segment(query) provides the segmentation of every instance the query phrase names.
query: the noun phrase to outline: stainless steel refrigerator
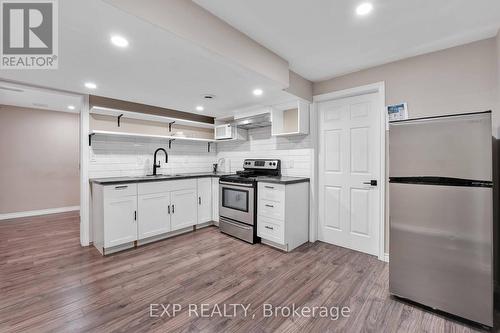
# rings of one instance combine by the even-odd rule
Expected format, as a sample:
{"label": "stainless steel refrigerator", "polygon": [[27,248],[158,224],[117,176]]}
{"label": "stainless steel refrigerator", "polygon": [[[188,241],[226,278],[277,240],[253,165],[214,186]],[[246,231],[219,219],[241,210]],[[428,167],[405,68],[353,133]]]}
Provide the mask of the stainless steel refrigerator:
{"label": "stainless steel refrigerator", "polygon": [[389,138],[390,178],[390,264],[390,293],[457,316],[493,327],[493,179],[491,112],[398,121],[390,124]]}

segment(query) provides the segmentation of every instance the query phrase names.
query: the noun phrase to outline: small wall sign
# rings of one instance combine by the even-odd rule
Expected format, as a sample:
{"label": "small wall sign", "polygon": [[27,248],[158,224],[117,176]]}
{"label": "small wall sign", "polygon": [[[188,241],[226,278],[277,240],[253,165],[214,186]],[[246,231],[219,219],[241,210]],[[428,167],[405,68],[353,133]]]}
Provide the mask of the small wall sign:
{"label": "small wall sign", "polygon": [[392,105],[387,106],[388,120],[389,122],[393,121],[404,120],[408,119],[408,114],[407,103],[402,103],[398,104]]}

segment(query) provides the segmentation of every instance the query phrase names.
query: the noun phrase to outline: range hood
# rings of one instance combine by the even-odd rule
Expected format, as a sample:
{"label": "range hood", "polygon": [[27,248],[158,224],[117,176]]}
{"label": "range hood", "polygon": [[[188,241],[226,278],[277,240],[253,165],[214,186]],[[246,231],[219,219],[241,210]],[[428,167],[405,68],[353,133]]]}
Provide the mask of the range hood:
{"label": "range hood", "polygon": [[255,128],[271,126],[271,114],[269,113],[264,113],[262,114],[254,115],[242,118],[235,119],[234,122],[234,126],[235,124],[238,128],[247,129],[253,129]]}

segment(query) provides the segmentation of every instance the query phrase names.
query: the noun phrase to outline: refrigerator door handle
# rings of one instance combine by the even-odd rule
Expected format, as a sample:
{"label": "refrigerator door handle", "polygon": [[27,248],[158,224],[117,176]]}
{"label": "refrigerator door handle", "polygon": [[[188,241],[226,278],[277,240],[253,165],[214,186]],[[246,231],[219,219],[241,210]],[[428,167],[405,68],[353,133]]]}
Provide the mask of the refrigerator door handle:
{"label": "refrigerator door handle", "polygon": [[363,184],[372,186],[376,186],[378,185],[378,181],[376,180],[371,180],[368,182],[363,182]]}

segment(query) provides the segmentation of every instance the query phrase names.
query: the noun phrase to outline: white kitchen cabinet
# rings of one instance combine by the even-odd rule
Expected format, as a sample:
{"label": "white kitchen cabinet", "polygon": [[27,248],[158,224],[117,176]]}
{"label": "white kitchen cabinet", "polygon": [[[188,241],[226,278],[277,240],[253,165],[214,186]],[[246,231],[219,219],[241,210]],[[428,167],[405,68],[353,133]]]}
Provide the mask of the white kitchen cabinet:
{"label": "white kitchen cabinet", "polygon": [[206,223],[212,221],[212,179],[208,177],[204,178],[197,178],[198,202],[198,219],[197,223],[199,224]]}
{"label": "white kitchen cabinet", "polygon": [[93,245],[103,254],[108,254],[135,246],[170,237],[191,230],[197,223],[211,222],[213,204],[212,177],[207,177],[187,179],[158,181],[113,185],[92,183],[92,203]]}
{"label": "white kitchen cabinet", "polygon": [[126,197],[113,198],[106,202],[105,203],[104,219],[110,223],[105,223],[104,236],[104,244],[105,248],[123,244],[137,240],[137,202],[135,196],[124,196]]}
{"label": "white kitchen cabinet", "polygon": [[262,243],[276,247],[286,251],[290,251],[308,241],[309,237],[308,233],[309,229],[309,182],[304,182],[285,185],[281,184],[258,182],[257,227],[257,234],[261,239]]}
{"label": "white kitchen cabinet", "polygon": [[213,220],[217,226],[219,222],[219,178],[217,177],[213,177],[212,180],[212,222]]}
{"label": "white kitchen cabinet", "polygon": [[170,210],[170,192],[161,192],[163,193],[142,194],[138,196],[138,239],[144,239],[166,233],[171,231]]}
{"label": "white kitchen cabinet", "polygon": [[137,240],[137,188],[136,184],[122,184],[118,185],[108,185],[110,186],[96,185],[93,188],[93,211],[92,209],[94,227],[93,228],[93,242],[96,247],[101,253],[105,254],[105,249],[120,246],[133,246],[133,242]]}
{"label": "white kitchen cabinet", "polygon": [[139,239],[144,239],[195,225],[197,222],[197,179],[189,179],[185,180],[174,180],[139,183],[138,188],[138,209]]}
{"label": "white kitchen cabinet", "polygon": [[197,223],[197,193],[196,189],[189,189],[185,190],[171,191],[171,221],[172,231],[196,225]]}
{"label": "white kitchen cabinet", "polygon": [[276,105],[272,107],[271,115],[272,121],[272,136],[282,136],[305,135],[309,134],[309,111],[310,103],[299,100],[297,101],[280,105]]}

